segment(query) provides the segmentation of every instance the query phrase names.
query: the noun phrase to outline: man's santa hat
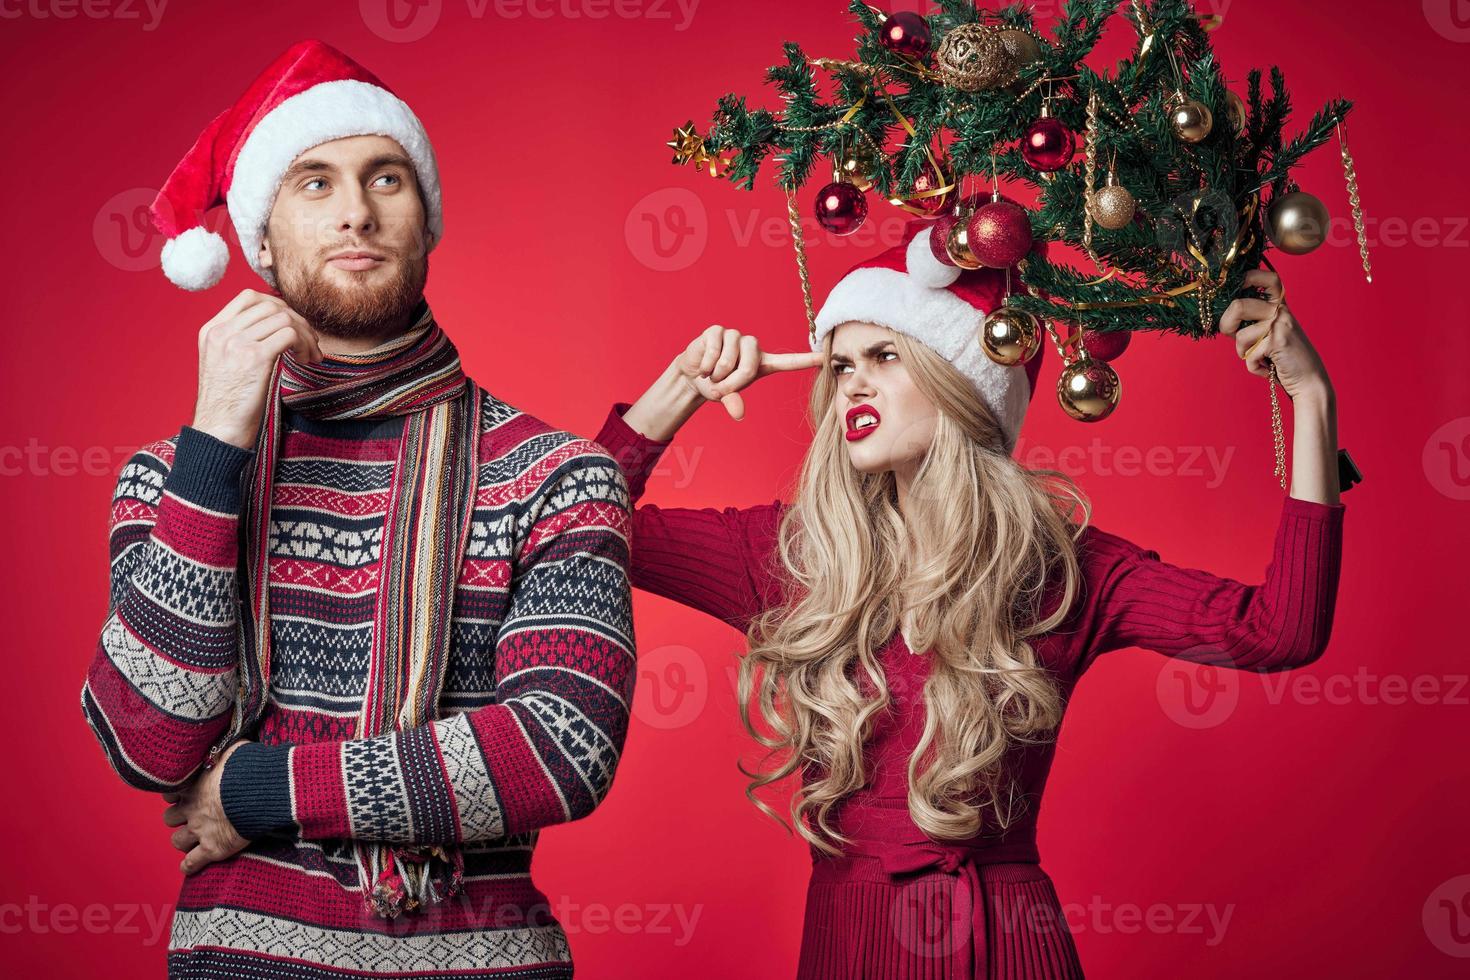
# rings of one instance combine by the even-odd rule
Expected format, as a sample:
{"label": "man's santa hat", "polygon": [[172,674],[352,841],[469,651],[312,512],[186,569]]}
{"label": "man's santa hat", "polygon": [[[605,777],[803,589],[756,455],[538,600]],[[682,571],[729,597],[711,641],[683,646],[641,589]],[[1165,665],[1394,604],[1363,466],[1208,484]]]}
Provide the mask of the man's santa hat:
{"label": "man's santa hat", "polygon": [[909,223],[899,244],[851,268],[832,290],[815,318],[816,331],[811,342],[813,351],[821,351],[826,334],[840,324],[854,320],[886,327],[920,341],[937,352],[969,379],[1001,427],[1006,453],[1013,453],[1042,362],[1042,350],[1021,365],[1004,366],[993,361],[980,345],[980,329],[987,314],[1003,306],[1006,292],[1007,269],[964,270],[939,262],[931,248],[932,220],[919,219]]}
{"label": "man's santa hat", "polygon": [[299,41],[270,65],[235,103],[211,121],[170,176],[150,208],[155,225],[167,238],[161,253],[163,273],[176,285],[192,291],[218,284],[229,260],[225,239],[202,225],[205,210],[226,203],[247,263],[274,287],[273,274],[258,264],[259,249],[282,177],[297,156],[318,144],[349,136],[382,135],[397,141],[413,163],[426,212],[429,250],[442,238],[442,204],[437,162],[424,128],[411,109],[372,74],[340,52],[317,40]]}

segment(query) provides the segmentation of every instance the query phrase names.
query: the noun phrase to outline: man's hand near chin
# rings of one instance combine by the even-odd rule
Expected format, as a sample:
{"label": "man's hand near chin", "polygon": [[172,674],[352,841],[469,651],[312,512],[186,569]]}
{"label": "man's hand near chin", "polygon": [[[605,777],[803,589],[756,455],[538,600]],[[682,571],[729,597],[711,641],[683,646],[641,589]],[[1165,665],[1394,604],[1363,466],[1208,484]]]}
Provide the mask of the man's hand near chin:
{"label": "man's hand near chin", "polygon": [[244,741],[236,741],[224,750],[213,767],[204,771],[191,783],[180,791],[163,794],[164,801],[170,803],[163,813],[163,821],[168,826],[176,828],[171,839],[174,847],[186,853],[180,867],[183,874],[190,875],[212,863],[228,859],[248,846],[249,841],[238,834],[227,817],[221,800],[220,785],[226,761]]}

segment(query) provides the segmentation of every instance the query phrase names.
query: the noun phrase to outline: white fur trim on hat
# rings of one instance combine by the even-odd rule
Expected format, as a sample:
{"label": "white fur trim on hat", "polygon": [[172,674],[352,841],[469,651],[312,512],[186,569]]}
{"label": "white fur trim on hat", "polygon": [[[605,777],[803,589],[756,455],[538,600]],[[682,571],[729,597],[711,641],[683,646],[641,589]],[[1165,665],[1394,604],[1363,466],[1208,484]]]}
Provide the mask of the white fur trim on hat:
{"label": "white fur trim on hat", "polygon": [[200,225],[187,229],[164,243],[161,252],[162,270],[171,282],[184,289],[194,291],[210,288],[220,281],[227,267],[229,259],[228,245],[221,236]]}
{"label": "white fur trim on hat", "polygon": [[867,267],[850,271],[833,289],[816,317],[816,332],[811,341],[812,350],[821,351],[826,334],[845,322],[864,322],[886,327],[911,337],[934,349],[970,380],[1001,427],[1007,453],[1013,452],[1030,400],[1030,382],[1023,365],[1003,366],[988,358],[978,340],[978,331],[987,313],[946,288],[926,286],[911,275],[889,268]]}
{"label": "white fur trim on hat", "polygon": [[441,190],[436,160],[423,126],[407,104],[383,88],[358,80],[344,79],[317,84],[283,101],[256,124],[238,154],[226,202],[247,263],[270,284],[275,285],[271,271],[259,265],[258,252],[282,177],[295,158],[312,147],[340,138],[363,135],[382,135],[396,139],[413,162],[425,206],[430,250],[443,238]]}

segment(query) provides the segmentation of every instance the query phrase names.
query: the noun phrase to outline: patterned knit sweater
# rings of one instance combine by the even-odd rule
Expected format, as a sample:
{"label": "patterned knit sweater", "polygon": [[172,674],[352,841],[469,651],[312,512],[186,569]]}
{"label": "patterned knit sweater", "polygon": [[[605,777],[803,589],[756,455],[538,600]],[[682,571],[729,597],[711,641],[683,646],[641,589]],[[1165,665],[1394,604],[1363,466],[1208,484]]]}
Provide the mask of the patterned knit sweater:
{"label": "patterned knit sweater", "polygon": [[[319,422],[287,409],[272,505],[269,569],[273,656],[268,709],[255,737],[227,760],[221,790],[225,810],[250,847],[183,880],[170,938],[169,976],[320,978],[349,975],[556,978],[572,976],[568,940],[529,873],[539,828],[584,817],[606,796],[624,744],[636,674],[628,563],[629,501],[626,479],[602,447],[551,427],[486,393],[474,529],[456,589],[451,651],[438,720],[422,727],[351,741],[365,680],[387,492],[403,418]],[[111,605],[81,696],[83,711],[114,770],[133,786],[157,792],[182,785],[196,773],[230,718],[240,637],[237,581],[244,471],[254,454],[185,425],[179,434],[138,450],[120,473],[111,508]],[[350,839],[464,847],[464,887],[461,894],[388,921],[365,909]]]}

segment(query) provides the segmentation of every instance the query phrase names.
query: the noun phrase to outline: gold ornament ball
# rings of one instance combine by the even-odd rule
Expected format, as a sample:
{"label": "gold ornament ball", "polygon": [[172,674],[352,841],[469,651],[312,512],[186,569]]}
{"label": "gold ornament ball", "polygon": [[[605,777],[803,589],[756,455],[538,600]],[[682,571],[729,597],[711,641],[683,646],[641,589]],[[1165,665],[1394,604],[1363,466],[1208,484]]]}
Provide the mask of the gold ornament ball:
{"label": "gold ornament ball", "polygon": [[1042,54],[1041,43],[1037,38],[1023,30],[1013,28],[1000,30],[999,37],[1010,55],[1013,73],[1006,83],[1012,83],[1023,67],[1040,60]]}
{"label": "gold ornament ball", "polygon": [[957,215],[946,236],[946,249],[951,259],[959,269],[974,271],[982,267],[981,261],[971,252],[968,242],[968,230],[971,212],[963,211]]}
{"label": "gold ornament ball", "polygon": [[880,168],[877,154],[865,144],[861,143],[844,154],[839,163],[839,170],[842,178],[865,192],[871,189],[874,182],[873,178]]}
{"label": "gold ornament ball", "polygon": [[1011,366],[1030,361],[1041,348],[1042,323],[1035,315],[1018,309],[1002,306],[987,315],[980,329],[980,342],[983,350],[992,361],[1003,366]]}
{"label": "gold ornament ball", "polygon": [[1227,118],[1236,134],[1245,134],[1247,126],[1247,108],[1243,99],[1233,91],[1227,89],[1226,98],[1226,110]]}
{"label": "gold ornament ball", "polygon": [[1010,51],[999,36],[1000,32],[986,25],[970,23],[957,26],[946,35],[935,56],[936,67],[943,83],[961,91],[972,92],[993,89],[1010,81],[1014,76],[1016,68]]}
{"label": "gold ornament ball", "polygon": [[1114,369],[1106,362],[1083,356],[1062,370],[1058,378],[1057,391],[1060,405],[1069,416],[1077,421],[1092,422],[1106,419],[1117,406],[1120,395],[1120,381]]}
{"label": "gold ornament ball", "polygon": [[1094,193],[1090,210],[1093,219],[1102,227],[1109,230],[1117,230],[1127,227],[1132,223],[1136,209],[1136,200],[1129,190],[1120,184],[1111,183]]}
{"label": "gold ornament ball", "polygon": [[1272,203],[1267,216],[1266,229],[1270,241],[1288,255],[1305,255],[1318,247],[1325,241],[1330,221],[1330,215],[1325,205],[1313,195],[1297,190],[1282,196]]}
{"label": "gold ornament ball", "polygon": [[1184,142],[1194,144],[1202,141],[1210,134],[1213,124],[1213,115],[1208,107],[1195,100],[1187,99],[1174,103],[1170,113],[1170,122],[1175,135]]}

